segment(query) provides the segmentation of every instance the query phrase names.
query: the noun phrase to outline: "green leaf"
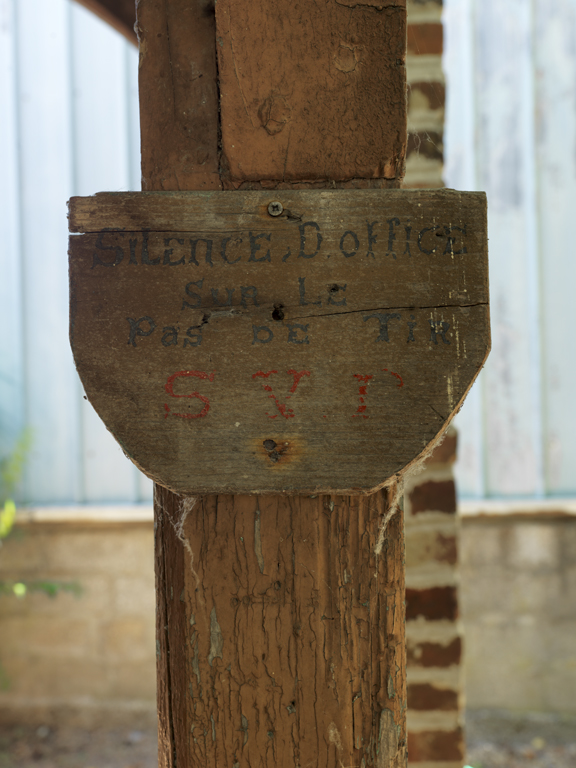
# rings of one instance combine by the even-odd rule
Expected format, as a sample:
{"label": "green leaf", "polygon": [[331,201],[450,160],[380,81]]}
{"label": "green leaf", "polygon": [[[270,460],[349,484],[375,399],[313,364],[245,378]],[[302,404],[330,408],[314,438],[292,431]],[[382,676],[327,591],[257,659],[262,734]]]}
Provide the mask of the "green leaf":
{"label": "green leaf", "polygon": [[6,500],[0,513],[0,539],[3,539],[7,537],[12,529],[14,523],[16,512],[16,507],[14,503],[11,499]]}
{"label": "green leaf", "polygon": [[32,433],[30,429],[26,428],[17,440],[12,454],[0,461],[0,498],[5,498],[12,494],[22,474],[23,468],[29,452],[32,442]]}
{"label": "green leaf", "polygon": [[14,593],[17,597],[22,598],[26,595],[27,591],[27,586],[21,582],[16,582],[12,588]]}

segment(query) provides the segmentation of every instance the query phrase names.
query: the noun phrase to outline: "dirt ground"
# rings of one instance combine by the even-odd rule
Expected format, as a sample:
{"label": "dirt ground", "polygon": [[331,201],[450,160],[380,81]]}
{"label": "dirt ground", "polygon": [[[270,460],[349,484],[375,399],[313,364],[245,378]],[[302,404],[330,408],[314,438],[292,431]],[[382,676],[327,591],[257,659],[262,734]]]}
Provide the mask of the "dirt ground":
{"label": "dirt ground", "polygon": [[[0,726],[0,768],[157,768],[157,743],[154,729],[133,730],[104,728],[92,730],[65,727],[51,728],[44,726],[37,727],[14,727]],[[511,718],[508,714],[484,713],[467,713],[468,765],[474,768],[576,768],[576,719],[568,721],[552,717]]]}
{"label": "dirt ground", "polygon": [[467,757],[468,765],[474,768],[576,768],[576,718],[563,718],[556,715],[532,714],[515,716],[508,712],[484,711],[466,712]]}
{"label": "dirt ground", "polygon": [[158,764],[157,757],[157,737],[154,729],[138,730],[105,729],[87,730],[78,728],[20,727],[10,727],[0,726],[0,768],[156,768]]}

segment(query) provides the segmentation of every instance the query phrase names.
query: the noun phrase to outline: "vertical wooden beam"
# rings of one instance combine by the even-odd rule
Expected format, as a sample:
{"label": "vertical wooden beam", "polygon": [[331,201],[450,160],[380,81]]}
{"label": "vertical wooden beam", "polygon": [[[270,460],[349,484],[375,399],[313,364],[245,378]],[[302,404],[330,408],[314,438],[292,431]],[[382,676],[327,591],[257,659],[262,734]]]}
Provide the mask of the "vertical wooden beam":
{"label": "vertical wooden beam", "polygon": [[[368,497],[209,496],[198,499],[183,498],[156,486],[155,509],[160,757],[161,766],[275,766],[372,766],[398,768],[406,763],[403,532],[401,515],[391,517],[382,540],[380,531],[390,506],[385,490]],[[304,186],[399,186],[403,171],[406,137],[404,73],[405,11],[401,2],[276,0],[246,4],[233,0],[219,0],[217,14],[207,0],[138,0],[143,190],[170,190]]]}

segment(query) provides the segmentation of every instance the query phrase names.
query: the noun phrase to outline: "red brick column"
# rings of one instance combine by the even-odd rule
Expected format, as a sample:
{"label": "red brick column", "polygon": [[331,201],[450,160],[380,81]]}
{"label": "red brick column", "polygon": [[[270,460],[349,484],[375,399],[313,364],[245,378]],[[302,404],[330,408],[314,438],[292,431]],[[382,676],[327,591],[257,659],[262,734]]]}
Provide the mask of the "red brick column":
{"label": "red brick column", "polygon": [[442,0],[407,0],[407,67],[408,89],[408,139],[406,173],[403,186],[415,188],[430,188],[443,186],[442,176],[443,168],[443,137],[445,90],[442,63],[443,29],[441,20]]}
{"label": "red brick column", "polygon": [[456,495],[452,466],[456,456],[456,431],[450,427],[444,442],[436,448],[421,471],[410,476],[406,482],[404,500],[406,543],[406,606],[408,733],[409,765],[413,768],[461,768],[464,757],[463,731],[462,727],[461,628],[458,619],[458,523],[456,515]]}

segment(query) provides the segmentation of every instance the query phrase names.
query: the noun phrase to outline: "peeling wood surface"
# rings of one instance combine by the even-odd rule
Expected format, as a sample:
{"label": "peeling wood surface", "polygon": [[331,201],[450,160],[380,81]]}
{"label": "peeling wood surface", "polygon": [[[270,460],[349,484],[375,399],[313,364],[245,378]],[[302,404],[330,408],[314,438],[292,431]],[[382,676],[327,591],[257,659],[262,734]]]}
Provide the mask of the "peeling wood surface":
{"label": "peeling wood surface", "polygon": [[172,568],[170,587],[164,586],[166,626],[158,626],[163,642],[159,663],[166,671],[161,692],[174,729],[164,729],[166,765],[294,767],[308,765],[333,768],[352,766],[404,767],[406,759],[405,732],[403,524],[400,512],[390,519],[380,557],[373,554],[387,506],[385,490],[370,497],[321,496],[288,498],[243,496],[210,496],[199,500],[196,505],[163,489],[156,490],[157,532],[163,531],[161,568]]}
{"label": "peeling wood surface", "polygon": [[[158,625],[159,761],[162,768],[181,766],[304,766],[406,768],[406,713],[404,640],[403,523],[399,513],[391,519],[380,557],[374,555],[377,533],[389,504],[385,491],[362,497],[203,496],[191,510],[192,500],[157,486],[155,512]],[[344,186],[359,188],[398,186],[402,177],[406,139],[404,74],[405,24],[403,8],[366,8],[363,0],[353,4],[285,2],[218,3],[218,19],[210,15],[211,4],[202,0],[138,0],[143,189],[170,190]],[[309,50],[301,51],[297,28],[310,25],[321,24]],[[355,72],[338,70],[334,53],[357,59]],[[379,21],[378,35],[363,26],[364,39],[351,40],[355,26]],[[243,18],[261,13],[249,36],[240,28]],[[327,124],[338,124],[337,140],[327,144]],[[397,26],[398,36],[381,33],[384,19]],[[337,80],[346,87],[346,108],[333,87]],[[220,62],[221,103],[216,85],[216,49]],[[365,122],[371,124],[369,141],[359,141]],[[382,91],[392,95],[388,106],[379,98]],[[327,145],[333,155],[328,163],[322,155]],[[307,168],[301,165],[295,149],[307,158]],[[242,136],[235,134],[237,120],[242,120]],[[222,154],[217,148],[222,130]],[[391,47],[382,51],[382,39]]]}
{"label": "peeling wood surface", "polygon": [[[415,459],[447,424],[486,358],[489,344],[485,195],[442,191],[333,191],[252,192],[105,194],[71,200],[71,227],[94,232],[70,238],[71,338],[75,361],[89,399],[127,454],[154,480],[178,493],[371,492]],[[285,208],[283,214],[271,217],[267,208],[272,199]]]}
{"label": "peeling wood surface", "polygon": [[219,0],[216,6],[216,28],[221,107],[222,161],[224,177],[232,181],[291,180],[401,179],[403,173],[406,139],[406,78],[405,71],[406,17],[405,2],[349,0],[274,0],[247,3],[240,0]]}

